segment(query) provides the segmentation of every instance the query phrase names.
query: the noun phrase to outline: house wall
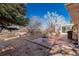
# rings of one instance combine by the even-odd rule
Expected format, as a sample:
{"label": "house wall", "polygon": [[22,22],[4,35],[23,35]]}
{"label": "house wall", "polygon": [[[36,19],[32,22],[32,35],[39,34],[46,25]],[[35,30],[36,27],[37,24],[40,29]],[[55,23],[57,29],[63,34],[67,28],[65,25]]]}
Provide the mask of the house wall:
{"label": "house wall", "polygon": [[78,23],[78,18],[79,14],[78,16],[79,10],[79,3],[67,3],[69,4],[65,4],[67,11],[68,9],[69,14],[71,17],[71,23],[74,24],[73,27],[73,31],[77,32],[78,30],[77,31]]}

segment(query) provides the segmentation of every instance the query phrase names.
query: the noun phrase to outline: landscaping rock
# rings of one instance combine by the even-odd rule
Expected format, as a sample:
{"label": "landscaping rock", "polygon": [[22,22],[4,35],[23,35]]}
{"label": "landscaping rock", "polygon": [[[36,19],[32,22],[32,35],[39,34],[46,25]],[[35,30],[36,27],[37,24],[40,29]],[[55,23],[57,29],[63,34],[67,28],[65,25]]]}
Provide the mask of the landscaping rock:
{"label": "landscaping rock", "polygon": [[74,55],[72,56],[76,55],[75,51],[72,49],[75,48],[67,44],[62,44],[61,46],[62,52],[63,54],[68,55]]}
{"label": "landscaping rock", "polygon": [[62,50],[68,49],[72,49],[72,47],[66,44],[62,44],[61,47]]}
{"label": "landscaping rock", "polygon": [[67,50],[63,50],[63,54],[66,55],[68,55],[75,56],[76,54],[73,50],[65,49]]}
{"label": "landscaping rock", "polygon": [[61,51],[61,49],[59,45],[54,45],[56,46],[52,47],[52,50],[51,48],[50,53],[54,54],[62,52]]}
{"label": "landscaping rock", "polygon": [[74,48],[75,53],[76,51],[77,56],[79,56],[79,49],[78,48]]}

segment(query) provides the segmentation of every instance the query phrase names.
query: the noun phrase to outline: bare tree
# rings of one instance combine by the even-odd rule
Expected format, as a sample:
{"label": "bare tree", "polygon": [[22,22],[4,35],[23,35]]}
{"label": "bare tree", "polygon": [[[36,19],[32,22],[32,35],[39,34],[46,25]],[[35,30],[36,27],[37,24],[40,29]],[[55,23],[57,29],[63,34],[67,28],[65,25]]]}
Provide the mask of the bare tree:
{"label": "bare tree", "polygon": [[61,30],[61,26],[66,24],[64,16],[60,15],[55,12],[50,13],[49,11],[44,17],[44,19],[48,20],[47,21],[49,31],[50,29],[56,32]]}
{"label": "bare tree", "polygon": [[37,16],[33,16],[30,20],[29,24],[32,29],[39,29],[41,25],[41,21],[39,20]]}

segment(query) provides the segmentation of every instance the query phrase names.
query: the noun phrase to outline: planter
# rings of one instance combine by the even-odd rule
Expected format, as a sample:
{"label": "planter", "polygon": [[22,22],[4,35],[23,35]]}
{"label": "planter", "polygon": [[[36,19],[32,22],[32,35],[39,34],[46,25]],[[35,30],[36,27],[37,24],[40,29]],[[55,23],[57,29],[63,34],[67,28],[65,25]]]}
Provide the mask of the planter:
{"label": "planter", "polygon": [[67,32],[68,36],[67,35],[68,39],[72,39],[73,33],[73,31],[69,31]]}

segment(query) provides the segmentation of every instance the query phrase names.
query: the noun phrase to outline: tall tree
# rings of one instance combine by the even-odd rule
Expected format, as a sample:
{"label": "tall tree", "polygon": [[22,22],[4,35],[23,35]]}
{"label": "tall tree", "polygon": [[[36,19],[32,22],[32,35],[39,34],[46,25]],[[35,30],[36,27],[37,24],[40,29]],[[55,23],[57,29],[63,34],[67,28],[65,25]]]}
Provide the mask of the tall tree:
{"label": "tall tree", "polygon": [[0,4],[0,23],[8,24],[12,24],[25,25],[25,23],[26,21],[27,23],[26,18],[24,18],[25,14],[25,4],[16,4],[18,3],[12,4],[7,4],[9,3],[5,4]]}

